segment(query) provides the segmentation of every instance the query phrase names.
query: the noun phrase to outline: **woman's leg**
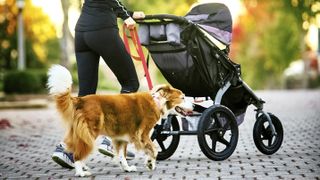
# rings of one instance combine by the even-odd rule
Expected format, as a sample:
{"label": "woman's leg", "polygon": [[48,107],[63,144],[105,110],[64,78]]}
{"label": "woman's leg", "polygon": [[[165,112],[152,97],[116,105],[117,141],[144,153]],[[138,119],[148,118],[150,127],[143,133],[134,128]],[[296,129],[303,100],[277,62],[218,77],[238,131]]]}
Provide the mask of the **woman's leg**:
{"label": "woman's leg", "polygon": [[112,28],[107,28],[99,31],[95,31],[86,37],[89,46],[100,54],[103,58],[106,63],[110,68],[117,78],[122,87],[121,92],[122,93],[136,92],[139,87],[139,82],[135,68],[132,60],[130,56],[126,50],[123,42],[119,35],[118,29]]}
{"label": "woman's leg", "polygon": [[77,52],[76,55],[77,66],[78,70],[79,90],[78,96],[83,96],[96,93],[98,78],[98,76],[99,56],[97,56],[91,52]]}
{"label": "woman's leg", "polygon": [[76,32],[75,39],[75,45],[76,59],[78,71],[79,89],[79,90],[78,96],[83,96],[91,94],[95,94],[96,92],[98,80],[99,55],[90,49],[87,45],[84,39],[85,33],[81,32]]}

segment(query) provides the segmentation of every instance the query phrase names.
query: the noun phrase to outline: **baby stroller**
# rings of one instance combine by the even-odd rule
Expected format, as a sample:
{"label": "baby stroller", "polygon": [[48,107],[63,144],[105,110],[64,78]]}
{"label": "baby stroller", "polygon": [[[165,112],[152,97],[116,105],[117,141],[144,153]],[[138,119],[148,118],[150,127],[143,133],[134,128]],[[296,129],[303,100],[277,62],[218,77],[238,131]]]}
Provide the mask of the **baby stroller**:
{"label": "baby stroller", "polygon": [[[232,62],[228,56],[229,46],[231,42],[232,24],[231,16],[229,10],[224,4],[214,3],[209,3],[196,6],[184,17],[164,14],[152,15],[148,15],[142,20],[138,20],[140,41],[148,50],[157,66],[167,81],[174,87],[183,91],[187,96],[194,97],[208,97],[212,99],[212,104],[209,108],[195,103],[194,113],[184,119],[179,123],[178,119],[175,115],[170,115],[155,127],[151,139],[158,144],[160,148],[157,159],[162,160],[169,158],[175,151],[178,146],[181,135],[197,135],[199,145],[203,153],[210,159],[219,161],[224,160],[231,156],[237,146],[238,138],[238,126],[243,120],[247,107],[252,104],[256,107],[256,121],[253,130],[253,136],[255,145],[262,153],[270,155],[274,153],[280,148],[283,138],[283,129],[280,121],[274,114],[263,112],[263,107],[264,101],[255,95],[248,85],[241,78],[241,74],[240,65]],[[196,119],[196,123],[190,129],[191,119]]]}

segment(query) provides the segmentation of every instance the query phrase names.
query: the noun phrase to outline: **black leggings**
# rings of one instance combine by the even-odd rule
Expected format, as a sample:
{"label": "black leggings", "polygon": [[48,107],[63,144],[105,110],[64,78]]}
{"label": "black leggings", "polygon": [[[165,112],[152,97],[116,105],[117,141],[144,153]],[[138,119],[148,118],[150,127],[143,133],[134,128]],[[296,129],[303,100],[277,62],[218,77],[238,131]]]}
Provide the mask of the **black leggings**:
{"label": "black leggings", "polygon": [[126,50],[123,42],[119,35],[118,29],[114,28],[106,28],[101,30],[84,32],[75,32],[75,47],[77,66],[78,70],[79,88],[79,96],[84,96],[90,94],[95,94],[96,92],[98,80],[98,71],[99,61],[100,55],[115,75],[121,85],[121,93],[136,92],[139,87],[139,83],[136,71],[132,60],[130,56]]}

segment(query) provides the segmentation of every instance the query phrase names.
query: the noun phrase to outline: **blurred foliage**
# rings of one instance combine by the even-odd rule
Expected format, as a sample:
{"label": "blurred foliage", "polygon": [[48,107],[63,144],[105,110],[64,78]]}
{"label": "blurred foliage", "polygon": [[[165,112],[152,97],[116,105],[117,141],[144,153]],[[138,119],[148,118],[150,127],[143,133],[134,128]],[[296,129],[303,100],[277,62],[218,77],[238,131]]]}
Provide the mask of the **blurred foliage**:
{"label": "blurred foliage", "polygon": [[44,92],[46,91],[46,87],[47,77],[46,71],[35,70],[29,69],[30,70],[20,71],[15,70],[7,72],[5,76],[4,77],[3,89],[6,94],[17,94],[15,93],[22,94],[39,93]]}
{"label": "blurred foliage", "polygon": [[[156,0],[158,1],[152,0],[120,0],[125,6],[128,10],[135,11],[143,11],[147,14],[158,14],[163,13],[170,14],[183,15],[189,10],[191,5],[196,2],[198,1],[196,0]],[[70,4],[72,8],[81,9],[82,4],[85,0],[70,0]]]}
{"label": "blurred foliage", "polygon": [[[246,14],[240,17],[238,24],[234,26],[233,43],[231,47],[232,52],[231,55],[233,59],[242,65],[243,79],[254,88],[264,89],[265,88],[280,88],[282,85],[282,77],[284,69],[293,61],[300,58],[303,50],[304,50],[304,37],[306,32],[303,28],[303,24],[312,22],[316,14],[316,13],[309,11],[314,3],[319,3],[315,1],[309,1],[289,0],[279,1],[243,0],[245,6],[247,10]],[[302,5],[296,6],[291,2],[297,2]],[[302,18],[307,12],[309,19]]]}
{"label": "blurred foliage", "polygon": [[[308,29],[310,24],[313,23],[313,24],[317,24],[316,20],[316,16],[319,15],[320,15],[320,1],[318,0],[285,0],[281,1],[283,4],[283,9],[285,12],[293,15],[297,21],[297,23],[302,25],[303,29],[306,30]],[[318,26],[320,26],[319,22],[318,21]]]}
{"label": "blurred foliage", "polygon": [[[59,59],[59,42],[56,35],[56,31],[48,16],[43,12],[41,8],[33,6],[30,0],[25,0],[25,6],[23,11],[25,39],[26,57],[26,68],[35,68],[44,67],[48,61],[55,61]],[[17,58],[18,54],[17,49],[17,18],[19,11],[16,5],[16,0],[5,0],[4,4],[0,4],[0,59],[1,63],[0,65],[1,69],[17,69]]]}
{"label": "blurred foliage", "polygon": [[127,6],[129,10],[136,11],[143,11],[147,14],[161,14],[165,13],[166,14],[185,15],[186,13],[190,8],[190,7],[196,0],[145,0],[122,0],[123,3]]}

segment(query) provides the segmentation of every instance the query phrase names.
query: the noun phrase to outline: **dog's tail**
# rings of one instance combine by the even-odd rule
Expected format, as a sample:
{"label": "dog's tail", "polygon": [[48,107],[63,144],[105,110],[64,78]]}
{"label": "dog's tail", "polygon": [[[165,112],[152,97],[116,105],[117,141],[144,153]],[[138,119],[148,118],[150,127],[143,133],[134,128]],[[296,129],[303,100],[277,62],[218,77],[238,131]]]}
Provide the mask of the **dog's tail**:
{"label": "dog's tail", "polygon": [[47,86],[49,90],[49,94],[53,95],[55,99],[57,108],[58,110],[61,114],[63,118],[67,123],[71,123],[74,111],[73,104],[73,99],[71,95],[72,81],[72,77],[70,72],[64,67],[60,65],[54,65],[49,69],[48,74],[48,79]]}

